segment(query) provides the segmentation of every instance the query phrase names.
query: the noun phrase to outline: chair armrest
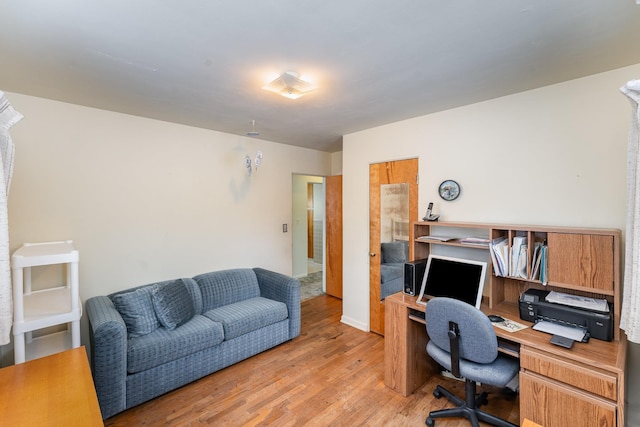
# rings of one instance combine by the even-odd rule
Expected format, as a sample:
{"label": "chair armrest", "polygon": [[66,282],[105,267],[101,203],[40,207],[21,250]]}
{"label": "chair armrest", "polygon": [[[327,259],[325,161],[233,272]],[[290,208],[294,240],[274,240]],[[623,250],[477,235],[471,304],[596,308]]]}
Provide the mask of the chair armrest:
{"label": "chair armrest", "polygon": [[110,298],[106,296],[96,296],[87,300],[85,306],[89,322],[89,327],[91,350],[91,365],[94,381],[103,419],[107,418],[126,409],[127,341],[127,330],[124,321],[119,313],[115,308]]}
{"label": "chair armrest", "polygon": [[285,303],[287,307],[290,322],[289,327],[289,338],[292,339],[296,337],[300,334],[301,319],[300,298],[300,284],[298,280],[289,276],[279,273],[260,268],[253,268],[257,277],[260,290],[262,296],[267,298]]}

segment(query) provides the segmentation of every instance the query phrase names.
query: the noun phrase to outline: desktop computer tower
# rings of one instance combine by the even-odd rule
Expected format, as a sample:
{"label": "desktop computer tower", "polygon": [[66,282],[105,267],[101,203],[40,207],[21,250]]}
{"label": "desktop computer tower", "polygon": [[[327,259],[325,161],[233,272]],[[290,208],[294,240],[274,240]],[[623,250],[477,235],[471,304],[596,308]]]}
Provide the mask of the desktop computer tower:
{"label": "desktop computer tower", "polygon": [[421,259],[408,262],[404,264],[404,282],[403,291],[405,294],[413,296],[418,295],[421,286],[425,271],[427,259]]}

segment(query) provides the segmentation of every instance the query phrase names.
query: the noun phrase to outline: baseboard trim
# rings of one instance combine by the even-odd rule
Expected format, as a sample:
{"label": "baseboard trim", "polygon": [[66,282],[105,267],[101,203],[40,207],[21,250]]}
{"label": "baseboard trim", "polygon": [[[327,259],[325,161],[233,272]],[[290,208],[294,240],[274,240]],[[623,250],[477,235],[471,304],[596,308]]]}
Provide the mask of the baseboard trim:
{"label": "baseboard trim", "polygon": [[370,332],[369,326],[368,324],[361,322],[358,321],[343,315],[341,318],[341,323],[348,325],[366,332]]}

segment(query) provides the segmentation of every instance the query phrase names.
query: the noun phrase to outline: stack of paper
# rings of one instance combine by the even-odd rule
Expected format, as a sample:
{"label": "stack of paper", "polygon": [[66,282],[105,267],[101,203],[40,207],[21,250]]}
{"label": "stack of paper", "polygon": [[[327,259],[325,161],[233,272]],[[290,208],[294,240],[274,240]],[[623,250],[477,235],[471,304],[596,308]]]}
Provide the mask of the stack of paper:
{"label": "stack of paper", "polygon": [[454,239],[454,237],[446,236],[440,236],[429,235],[425,236],[421,236],[416,238],[416,240],[421,241],[435,241],[446,242],[450,241]]}
{"label": "stack of paper", "polygon": [[552,291],[545,297],[546,301],[561,304],[598,311],[603,312],[609,312],[608,302],[604,299],[596,299],[578,295],[574,295]]}
{"label": "stack of paper", "polygon": [[474,245],[483,246],[488,246],[490,242],[490,239],[482,237],[475,237],[471,236],[469,237],[462,238],[458,241],[462,244]]}
{"label": "stack of paper", "polygon": [[532,328],[532,329],[548,333],[554,335],[559,335],[580,342],[585,338],[586,332],[585,330],[577,327],[573,327],[559,324],[553,322],[545,321],[538,321]]}

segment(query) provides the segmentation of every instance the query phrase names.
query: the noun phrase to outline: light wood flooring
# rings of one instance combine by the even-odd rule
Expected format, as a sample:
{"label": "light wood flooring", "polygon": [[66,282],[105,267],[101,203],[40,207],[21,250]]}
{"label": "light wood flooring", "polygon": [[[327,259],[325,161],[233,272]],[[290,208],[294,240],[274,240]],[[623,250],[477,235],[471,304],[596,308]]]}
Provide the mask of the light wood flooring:
{"label": "light wood flooring", "polygon": [[[199,426],[204,425],[233,426],[423,426],[429,410],[451,407],[445,398],[435,399],[431,393],[439,382],[460,396],[464,395],[464,383],[438,376],[427,382],[411,396],[404,397],[384,386],[384,339],[379,335],[364,332],[340,323],[341,300],[324,295],[302,302],[302,334],[297,338],[111,418],[105,421],[105,426]],[[489,404],[484,409],[517,424],[519,417],[517,398],[502,395],[500,390],[490,388]],[[466,426],[470,424],[460,419],[436,421],[436,427]]]}

